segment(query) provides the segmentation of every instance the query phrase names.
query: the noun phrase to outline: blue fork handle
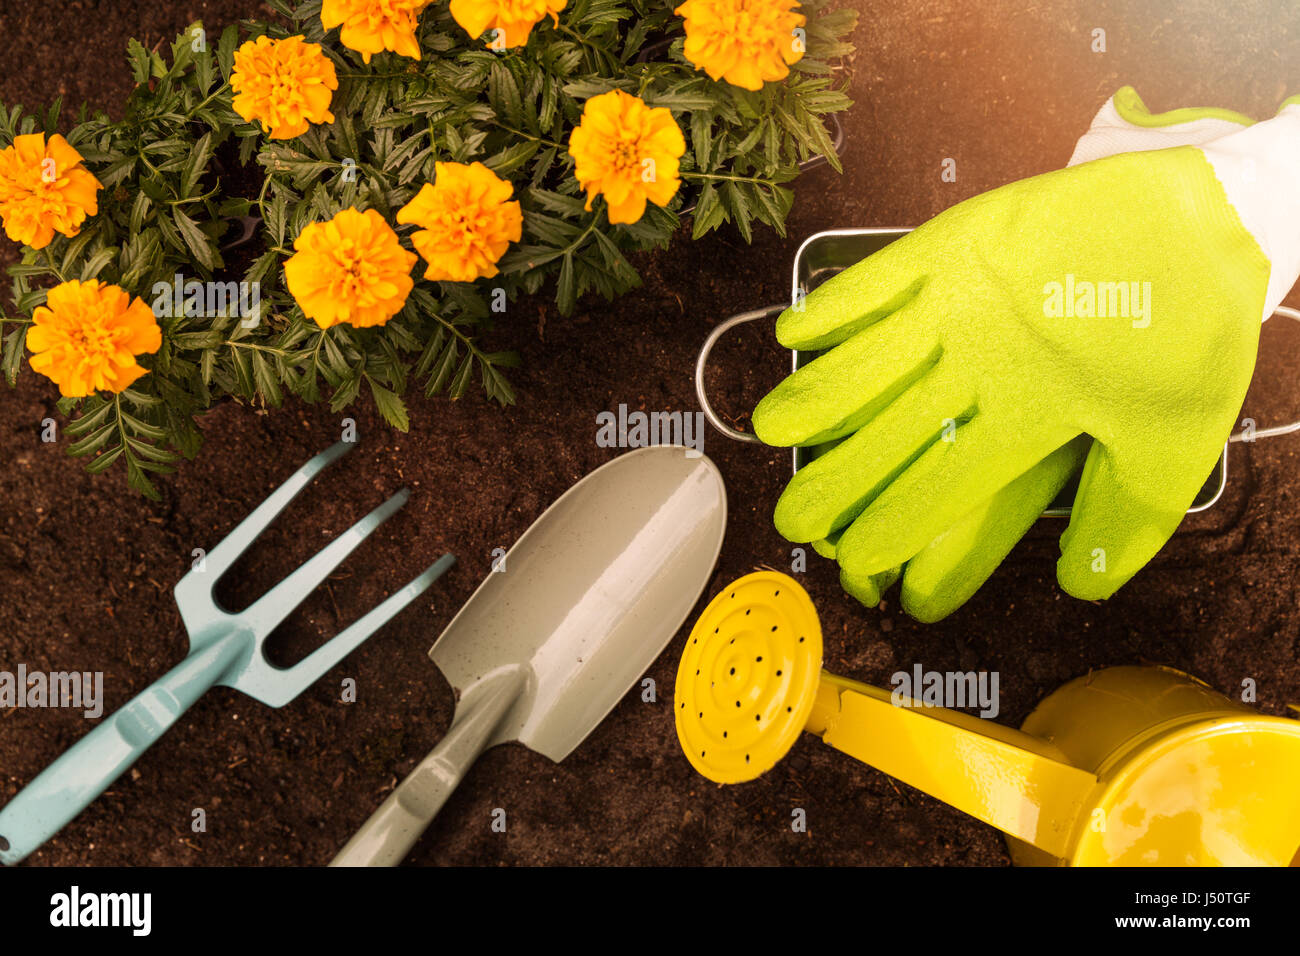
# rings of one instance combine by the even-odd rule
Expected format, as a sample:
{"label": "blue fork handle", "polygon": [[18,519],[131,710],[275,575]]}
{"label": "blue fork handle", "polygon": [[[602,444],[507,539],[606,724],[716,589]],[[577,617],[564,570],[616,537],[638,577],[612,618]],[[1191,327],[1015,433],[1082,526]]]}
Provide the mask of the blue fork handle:
{"label": "blue fork handle", "polygon": [[195,652],[80,739],[0,809],[0,862],[9,865],[19,862],[61,830],[135,762],[206,690],[210,688],[252,648],[249,636],[233,633],[223,636]]}

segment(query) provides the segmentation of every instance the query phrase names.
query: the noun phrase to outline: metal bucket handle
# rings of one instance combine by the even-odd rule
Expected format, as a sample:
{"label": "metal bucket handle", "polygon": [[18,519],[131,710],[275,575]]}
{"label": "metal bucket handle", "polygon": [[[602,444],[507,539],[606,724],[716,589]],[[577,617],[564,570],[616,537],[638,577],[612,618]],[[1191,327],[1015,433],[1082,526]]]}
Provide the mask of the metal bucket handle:
{"label": "metal bucket handle", "polygon": [[[1230,443],[1248,442],[1262,438],[1275,437],[1300,431],[1300,419],[1288,424],[1260,429],[1254,429],[1252,437],[1248,437],[1245,429],[1232,435],[1229,439]],[[1275,315],[1282,315],[1300,321],[1300,310],[1284,306],[1278,306],[1269,318]]]}
{"label": "metal bucket handle", "polygon": [[[697,399],[707,419],[714,428],[727,437],[743,442],[762,443],[755,434],[738,431],[723,421],[714,409],[707,396],[704,380],[704,375],[709,355],[720,337],[735,326],[778,314],[786,308],[782,303],[765,307],[731,316],[713,329],[702,346],[697,359],[694,379]],[[1252,436],[1248,437],[1245,429],[1230,436],[1229,443],[1239,443],[1300,432],[1300,419],[1287,424],[1265,428],[1255,428]],[[1282,315],[1300,321],[1300,310],[1280,305],[1272,315]]]}
{"label": "metal bucket handle", "polygon": [[704,380],[705,370],[709,356],[714,346],[722,335],[735,326],[759,319],[767,318],[780,313],[787,306],[778,304],[734,315],[715,327],[705,341],[698,355],[695,370],[695,388],[698,401],[707,419],[714,428],[729,438],[740,441],[754,443],[761,443],[760,439],[754,434],[739,431],[724,422],[715,411],[707,396]]}

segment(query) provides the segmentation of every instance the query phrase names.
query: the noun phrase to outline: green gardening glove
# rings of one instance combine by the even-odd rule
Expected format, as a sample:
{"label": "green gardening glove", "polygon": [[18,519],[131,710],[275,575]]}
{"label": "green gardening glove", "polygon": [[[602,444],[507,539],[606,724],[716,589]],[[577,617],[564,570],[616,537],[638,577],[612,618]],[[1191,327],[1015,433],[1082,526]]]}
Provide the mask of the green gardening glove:
{"label": "green gardening glove", "polygon": [[[902,575],[900,602],[906,613],[924,622],[938,621],[958,608],[978,590],[1080,468],[1092,443],[1083,435],[1047,457],[960,520],[907,562],[905,574],[901,568],[868,578],[862,587],[846,577],[844,586],[865,605],[876,606],[886,588]],[[1101,109],[1075,147],[1069,166],[1121,153],[1188,145],[1202,145],[1255,122],[1242,114],[1215,108],[1180,109],[1153,115],[1132,87],[1123,87]],[[821,555],[834,559],[840,530],[812,544]]]}
{"label": "green gardening glove", "polygon": [[[1085,597],[1108,597],[1165,542],[1215,462],[1250,378],[1260,319],[1284,295],[1300,269],[1295,176],[1290,167],[1300,154],[1300,109],[1289,107],[1276,119],[1205,145],[1113,157],[1015,184],[962,204],[823,286],[778,322],[778,337],[789,347],[832,350],[789,378],[762,402],[754,415],[757,434],[770,444],[810,444],[845,439],[795,476],[777,507],[777,529],[796,542],[832,538],[847,589],[866,598],[908,561],[913,593],[943,609],[946,573],[988,563],[988,554],[968,556],[985,518],[1029,513],[1026,498],[1041,498],[1044,476],[1060,475],[1094,437],[1057,575],[1068,592]],[[1022,531],[1002,529],[1007,550]]]}
{"label": "green gardening glove", "polygon": [[[1080,468],[1093,442],[1083,435],[1052,454],[962,518],[907,563],[900,594],[900,603],[907,613],[923,622],[935,622],[956,610],[978,590]],[[1069,166],[1116,154],[1186,145],[1202,145],[1254,123],[1253,119],[1231,111],[1214,108],[1185,108],[1153,115],[1132,87],[1123,87],[1101,108],[1073,150]],[[872,607],[880,598],[869,593],[858,596]],[[888,576],[875,583],[885,585]]]}

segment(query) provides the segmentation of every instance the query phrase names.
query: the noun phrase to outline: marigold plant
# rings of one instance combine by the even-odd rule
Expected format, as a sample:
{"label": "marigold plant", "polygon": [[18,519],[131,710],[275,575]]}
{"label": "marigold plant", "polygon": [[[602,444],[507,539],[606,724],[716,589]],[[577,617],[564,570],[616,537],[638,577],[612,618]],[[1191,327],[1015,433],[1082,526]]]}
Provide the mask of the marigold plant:
{"label": "marigold plant", "polygon": [[680,185],[679,162],[685,151],[685,139],[667,108],[648,108],[640,98],[616,89],[586,100],[580,124],[571,133],[569,151],[574,160],[574,175],[589,196],[584,208],[589,211],[596,195],[603,195],[608,205],[608,219],[611,224],[631,224],[641,219],[648,200],[665,208],[676,194]]}
{"label": "marigold plant", "polygon": [[525,46],[534,27],[548,16],[558,25],[560,12],[565,8],[567,0],[450,0],[449,9],[456,21],[471,38],[477,38],[488,32],[488,45],[500,49]]}
{"label": "marigold plant", "polygon": [[44,133],[31,133],[13,137],[12,144],[0,151],[0,218],[10,239],[36,249],[43,249],[51,242],[56,232],[71,237],[77,235],[86,216],[96,215],[99,181],[82,166],[82,156],[59,134],[50,135],[48,142]]}
{"label": "marigold plant", "polygon": [[124,289],[95,280],[69,280],[49,290],[45,305],[36,308],[26,342],[32,353],[31,368],[55,381],[64,397],[81,398],[102,390],[115,394],[123,391],[148,371],[135,360],[141,355],[156,352],[161,344],[161,333],[152,311],[142,299],[132,298]]}
{"label": "marigold plant", "polygon": [[402,249],[396,233],[375,210],[358,211],[352,208],[342,210],[327,222],[308,224],[294,241],[295,254],[283,264],[287,287],[306,316],[324,330],[341,322],[358,328],[383,325],[403,308],[414,284],[409,274],[417,256]]}
{"label": "marigold plant", "polygon": [[425,184],[412,200],[397,213],[397,222],[423,227],[411,235],[412,243],[427,263],[424,279],[466,282],[498,275],[497,263],[512,242],[517,242],[522,236],[522,215],[519,202],[510,200],[513,190],[511,183],[498,177],[482,163],[439,163],[435,164],[435,182]]}
{"label": "marigold plant", "polygon": [[[643,0],[452,0],[447,4],[400,0],[266,0],[279,19],[228,27],[216,38],[196,23],[165,50],[130,42],[126,61],[136,85],[117,120],[97,115],[62,124],[58,104],[35,114],[0,104],[0,217],[23,254],[11,272],[13,309],[0,309],[0,371],[14,385],[24,364],[58,384],[69,451],[95,472],[122,466],[132,487],[156,496],[151,477],[198,453],[202,438],[196,419],[218,401],[275,407],[289,394],[341,410],[365,396],[394,428],[408,428],[407,390],[459,398],[478,380],[488,398],[506,404],[516,399],[506,374],[519,358],[480,344],[493,322],[510,322],[513,299],[545,290],[567,314],[591,291],[610,300],[641,282],[629,255],[666,246],[684,222],[694,238],[729,224],[748,242],[757,223],[783,232],[801,163],[839,163],[824,119],[850,105],[833,80],[855,14],[804,3],[804,51],[781,80],[756,59],[760,89],[744,89],[737,74],[715,79],[692,62],[699,10]],[[771,36],[793,21],[776,17]]]}
{"label": "marigold plant", "polygon": [[304,134],[312,123],[332,123],[335,119],[329,108],[333,93],[338,87],[334,64],[325,56],[319,45],[304,43],[301,35],[278,40],[263,36],[243,44],[235,53],[230,83],[233,92],[232,107],[244,121],[259,123],[272,139],[292,139]]}
{"label": "marigold plant", "polygon": [[421,55],[416,33],[420,13],[431,0],[323,0],[320,10],[321,24],[327,29],[340,27],[339,40],[345,47],[361,53],[364,62],[368,64],[373,55],[387,50],[419,60]]}
{"label": "marigold plant", "polygon": [[766,82],[784,80],[789,75],[789,66],[798,62],[805,52],[804,15],[795,12],[799,0],[688,0],[675,11],[685,18],[686,39],[684,53],[688,60],[715,80],[721,79],[751,91],[759,91]]}

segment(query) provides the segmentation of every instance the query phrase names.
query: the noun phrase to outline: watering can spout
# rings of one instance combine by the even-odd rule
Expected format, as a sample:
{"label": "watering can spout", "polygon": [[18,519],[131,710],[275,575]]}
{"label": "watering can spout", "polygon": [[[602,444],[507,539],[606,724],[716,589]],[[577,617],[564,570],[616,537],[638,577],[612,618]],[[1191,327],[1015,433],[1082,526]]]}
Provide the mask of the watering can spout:
{"label": "watering can spout", "polygon": [[821,736],[825,743],[1055,857],[1065,857],[1073,832],[1089,806],[1099,782],[1095,775],[1072,765],[1052,744],[1022,732],[957,711],[930,706],[897,706],[891,692],[823,672],[805,730]]}

